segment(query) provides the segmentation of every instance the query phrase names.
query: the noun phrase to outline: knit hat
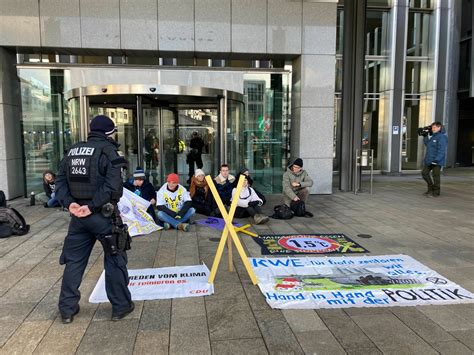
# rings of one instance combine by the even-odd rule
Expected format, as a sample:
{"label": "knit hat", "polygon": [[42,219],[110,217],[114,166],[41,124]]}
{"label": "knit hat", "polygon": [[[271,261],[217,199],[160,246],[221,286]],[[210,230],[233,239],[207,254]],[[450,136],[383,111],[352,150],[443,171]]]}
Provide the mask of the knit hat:
{"label": "knit hat", "polygon": [[145,173],[143,168],[139,167],[137,167],[134,172],[133,175],[134,179],[145,179]]}
{"label": "knit hat", "polygon": [[200,175],[206,176],[205,175],[205,174],[203,170],[201,169],[196,169],[194,176],[196,177]]}
{"label": "knit hat", "polygon": [[303,160],[301,158],[297,158],[297,160],[296,158],[292,165],[296,165],[302,168],[303,166]]}
{"label": "knit hat", "polygon": [[176,174],[174,173],[170,173],[172,174],[169,174],[167,178],[167,182],[170,182],[179,183],[179,176]]}
{"label": "knit hat", "polygon": [[94,117],[90,123],[90,131],[98,131],[104,133],[105,135],[109,135],[113,133],[117,132],[117,129],[114,122],[108,117],[104,115],[99,115]]}

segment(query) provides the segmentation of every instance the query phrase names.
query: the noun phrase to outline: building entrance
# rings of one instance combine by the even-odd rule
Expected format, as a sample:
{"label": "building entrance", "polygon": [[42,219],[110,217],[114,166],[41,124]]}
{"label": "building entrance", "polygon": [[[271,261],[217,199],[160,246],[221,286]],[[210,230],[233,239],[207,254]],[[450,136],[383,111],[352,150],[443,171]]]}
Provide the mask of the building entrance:
{"label": "building entrance", "polygon": [[72,111],[80,116],[81,138],[85,139],[87,135],[88,123],[94,116],[102,114],[109,116],[118,126],[117,139],[121,149],[129,163],[128,177],[132,175],[135,168],[139,166],[144,168],[148,179],[156,188],[164,183],[167,175],[173,172],[180,176],[180,182],[185,184],[197,168],[202,168],[206,174],[216,175],[220,162],[226,161],[226,157],[234,150],[232,146],[228,146],[223,133],[227,130],[228,113],[232,114],[233,110],[228,109],[227,100],[232,101],[232,108],[236,103],[243,106],[241,94],[231,93],[232,99],[227,91],[201,88],[196,89],[179,87],[182,94],[161,93],[157,94],[133,93],[124,92],[128,86],[122,88],[116,87],[100,87],[75,89],[68,93],[71,106],[78,108]]}

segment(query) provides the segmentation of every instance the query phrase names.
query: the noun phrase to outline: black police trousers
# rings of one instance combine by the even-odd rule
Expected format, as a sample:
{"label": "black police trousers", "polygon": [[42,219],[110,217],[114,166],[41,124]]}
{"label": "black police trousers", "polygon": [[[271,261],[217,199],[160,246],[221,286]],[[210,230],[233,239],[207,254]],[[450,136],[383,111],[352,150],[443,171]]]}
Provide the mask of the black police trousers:
{"label": "black police trousers", "polygon": [[59,310],[62,316],[70,316],[76,312],[80,298],[80,294],[79,287],[92,250],[96,240],[101,241],[104,251],[105,284],[107,296],[112,305],[112,315],[119,314],[129,309],[131,301],[131,295],[128,289],[128,284],[129,280],[127,266],[127,256],[125,251],[120,251],[115,255],[111,255],[110,251],[104,247],[103,236],[111,234],[112,228],[112,219],[103,217],[101,214],[93,214],[87,217],[79,218],[72,216],[60,259],[60,264],[65,266],[59,300]]}

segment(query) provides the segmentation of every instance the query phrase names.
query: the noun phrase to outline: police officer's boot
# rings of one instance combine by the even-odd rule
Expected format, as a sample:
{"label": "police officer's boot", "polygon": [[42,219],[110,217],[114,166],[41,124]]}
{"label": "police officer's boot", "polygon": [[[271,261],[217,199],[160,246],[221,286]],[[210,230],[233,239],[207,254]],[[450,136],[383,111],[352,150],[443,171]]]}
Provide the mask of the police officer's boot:
{"label": "police officer's boot", "polygon": [[62,315],[61,314],[61,319],[63,324],[69,324],[73,322],[74,316],[78,314],[80,310],[80,306],[78,305],[76,310],[73,314],[68,316]]}
{"label": "police officer's boot", "polygon": [[133,300],[130,304],[129,308],[123,312],[115,315],[112,315],[111,320],[114,321],[118,321],[122,319],[128,315],[128,314],[132,313],[135,308],[135,307]]}

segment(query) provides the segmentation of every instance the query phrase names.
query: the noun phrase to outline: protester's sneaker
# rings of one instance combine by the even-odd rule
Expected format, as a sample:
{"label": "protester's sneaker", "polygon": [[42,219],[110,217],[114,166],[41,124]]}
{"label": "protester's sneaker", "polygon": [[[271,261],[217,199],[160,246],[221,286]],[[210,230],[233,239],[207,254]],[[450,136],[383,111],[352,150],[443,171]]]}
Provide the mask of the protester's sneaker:
{"label": "protester's sneaker", "polygon": [[266,216],[262,214],[257,214],[254,216],[254,220],[256,224],[263,224],[269,221],[269,217]]}
{"label": "protester's sneaker", "polygon": [[165,222],[163,224],[163,229],[165,230],[169,230],[171,227],[169,223]]}
{"label": "protester's sneaker", "polygon": [[47,202],[45,202],[44,204],[43,202],[43,207],[46,208],[48,208],[49,207]]}
{"label": "protester's sneaker", "polygon": [[113,315],[112,314],[111,320],[113,321],[117,321],[122,319],[128,315],[128,314],[132,313],[135,308],[134,302],[131,302],[129,308],[121,313],[120,313]]}
{"label": "protester's sneaker", "polygon": [[431,197],[432,193],[432,191],[430,190],[427,191],[422,194],[427,197]]}
{"label": "protester's sneaker", "polygon": [[178,223],[177,229],[182,231],[184,232],[188,232],[189,230],[189,224],[187,223],[180,223],[179,225]]}

